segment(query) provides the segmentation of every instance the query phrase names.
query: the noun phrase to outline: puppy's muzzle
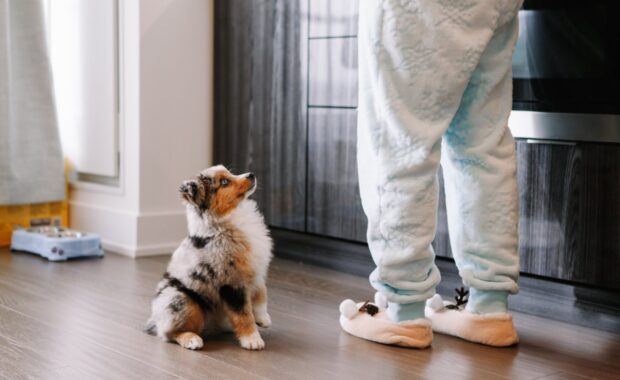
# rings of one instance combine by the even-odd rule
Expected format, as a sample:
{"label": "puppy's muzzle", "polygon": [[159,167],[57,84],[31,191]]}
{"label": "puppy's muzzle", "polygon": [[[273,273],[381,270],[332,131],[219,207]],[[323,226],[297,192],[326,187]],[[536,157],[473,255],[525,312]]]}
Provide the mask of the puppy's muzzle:
{"label": "puppy's muzzle", "polygon": [[247,180],[249,180],[252,184],[252,185],[247,192],[246,190],[245,196],[247,197],[253,194],[255,191],[257,187],[257,181],[256,176],[252,173],[247,173],[245,176]]}

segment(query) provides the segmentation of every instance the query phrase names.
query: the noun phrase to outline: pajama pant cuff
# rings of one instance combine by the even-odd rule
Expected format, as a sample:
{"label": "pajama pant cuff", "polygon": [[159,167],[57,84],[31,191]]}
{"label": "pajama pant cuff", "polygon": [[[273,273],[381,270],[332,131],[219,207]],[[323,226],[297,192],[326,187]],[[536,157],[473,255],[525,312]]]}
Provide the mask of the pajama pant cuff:
{"label": "pajama pant cuff", "polygon": [[466,307],[469,312],[477,314],[503,313],[507,313],[507,303],[508,291],[487,290],[483,290],[472,288],[470,288],[469,300]]}
{"label": "pajama pant cuff", "polygon": [[425,303],[424,301],[418,302],[402,304],[388,302],[387,314],[390,320],[397,322],[419,319],[425,317]]}

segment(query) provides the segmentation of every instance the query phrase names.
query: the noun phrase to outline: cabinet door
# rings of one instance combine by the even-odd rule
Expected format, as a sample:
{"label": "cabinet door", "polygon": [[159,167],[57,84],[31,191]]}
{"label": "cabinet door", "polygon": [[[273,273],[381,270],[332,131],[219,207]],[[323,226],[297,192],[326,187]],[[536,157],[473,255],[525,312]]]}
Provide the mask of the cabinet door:
{"label": "cabinet door", "polygon": [[363,242],[366,240],[366,218],[361,206],[357,175],[356,153],[357,95],[357,40],[355,36],[357,29],[357,0],[330,1],[324,0],[309,0],[308,77],[308,134],[307,231],[313,233],[344,239]]}
{"label": "cabinet door", "polygon": [[[308,232],[361,242],[366,242],[367,220],[361,205],[357,172],[356,155],[356,137],[357,111],[349,109],[327,108],[312,108],[309,112],[308,203]],[[439,203],[437,219],[437,233],[433,245],[437,256],[452,257],[449,240],[442,172],[438,172],[439,186]]]}
{"label": "cabinet door", "polygon": [[214,161],[225,165],[235,172],[253,171],[258,177],[258,188],[255,197],[269,225],[303,231],[305,223],[306,116],[305,83],[304,71],[306,35],[302,32],[308,28],[302,26],[300,1],[280,0],[259,1],[227,0],[215,2],[215,48],[214,103]]}
{"label": "cabinet door", "polygon": [[361,205],[358,182],[356,158],[356,119],[357,113],[354,109],[318,108],[309,109],[308,196],[307,228],[308,232],[362,242],[366,240],[366,231],[367,221]]}
{"label": "cabinet door", "polygon": [[620,203],[618,199],[620,188],[620,146],[599,144],[579,144],[572,146],[519,143],[518,147],[518,173],[520,197],[520,250],[522,261],[521,267],[523,272],[620,289],[620,277],[617,272],[620,267]]}
{"label": "cabinet door", "polygon": [[355,108],[357,104],[358,91],[357,48],[357,38],[351,37],[317,38],[309,40],[309,70],[308,74],[309,92],[309,107],[341,108]]}
{"label": "cabinet door", "polygon": [[356,36],[358,29],[358,14],[359,0],[306,0],[309,4],[310,15],[309,34],[309,38],[326,38],[347,37]]}

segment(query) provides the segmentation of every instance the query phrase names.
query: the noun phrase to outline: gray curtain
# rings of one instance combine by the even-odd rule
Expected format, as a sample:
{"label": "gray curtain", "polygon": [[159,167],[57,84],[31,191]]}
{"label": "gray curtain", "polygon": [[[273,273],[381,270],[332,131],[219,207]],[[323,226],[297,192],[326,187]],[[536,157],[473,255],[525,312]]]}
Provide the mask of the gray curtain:
{"label": "gray curtain", "polygon": [[63,199],[65,195],[62,153],[56,119],[49,57],[46,38],[42,0],[0,0],[0,205],[46,202]]}

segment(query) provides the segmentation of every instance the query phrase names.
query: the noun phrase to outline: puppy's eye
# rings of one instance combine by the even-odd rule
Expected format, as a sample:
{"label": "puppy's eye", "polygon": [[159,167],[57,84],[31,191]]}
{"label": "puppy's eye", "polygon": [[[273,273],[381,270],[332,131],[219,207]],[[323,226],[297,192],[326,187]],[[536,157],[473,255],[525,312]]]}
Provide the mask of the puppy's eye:
{"label": "puppy's eye", "polygon": [[220,185],[221,187],[225,187],[229,185],[230,183],[230,181],[229,180],[224,178],[220,180]]}

